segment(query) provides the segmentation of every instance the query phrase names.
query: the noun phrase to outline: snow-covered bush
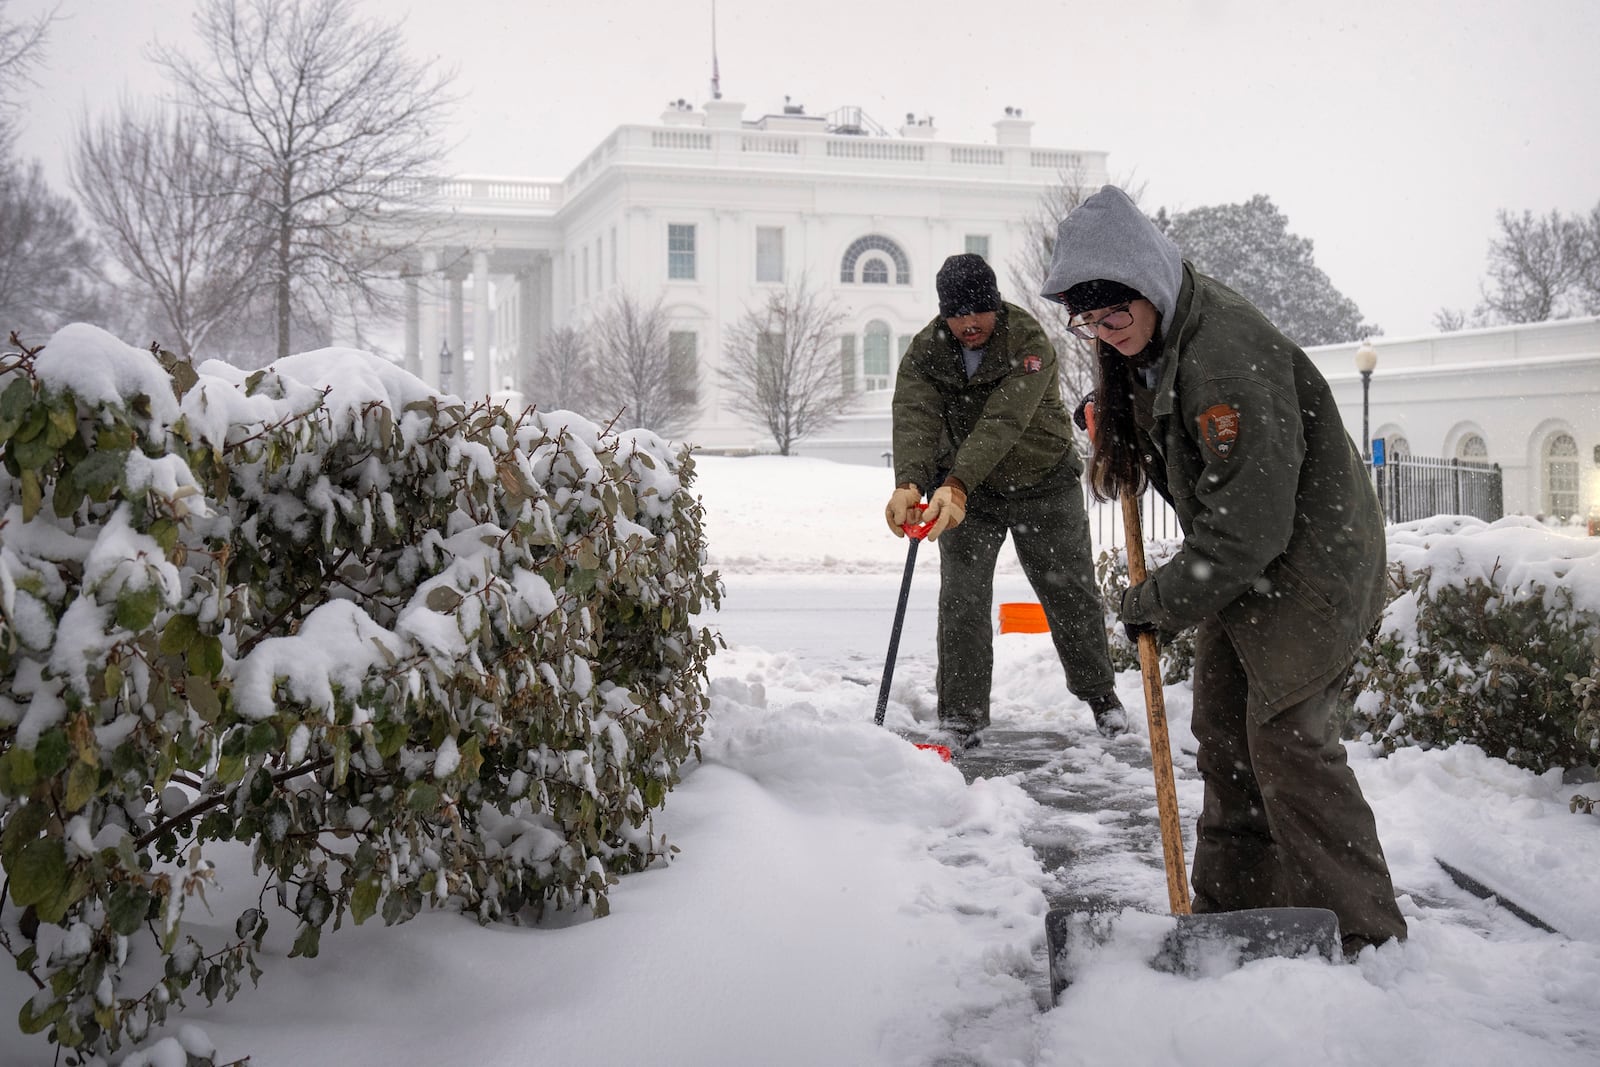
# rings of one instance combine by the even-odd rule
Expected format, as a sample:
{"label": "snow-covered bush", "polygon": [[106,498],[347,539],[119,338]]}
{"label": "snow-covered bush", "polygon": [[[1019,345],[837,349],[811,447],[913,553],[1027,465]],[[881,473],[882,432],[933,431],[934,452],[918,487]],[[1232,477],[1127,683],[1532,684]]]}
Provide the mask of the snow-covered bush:
{"label": "snow-covered bush", "polygon": [[1600,542],[1564,536],[1521,516],[1488,523],[1461,516],[1441,516],[1389,528],[1390,575],[1394,592],[1381,621],[1376,640],[1362,650],[1353,679],[1357,705],[1349,733],[1368,733],[1388,750],[1407,745],[1442,746],[1468,741],[1490,754],[1535,771],[1593,765],[1600,756]]}
{"label": "snow-covered bush", "polygon": [[[328,923],[405,920],[432,903],[463,908],[483,921],[556,907],[606,911],[608,885],[666,853],[650,819],[700,738],[712,634],[691,621],[721,593],[707,573],[691,459],[648,432],[609,433],[570,413],[520,415],[440,396],[382,359],[333,348],[289,358],[253,375],[131,348],[88,325],[60,330],[43,349],[0,356],[0,850],[13,912],[0,921],[0,939],[40,989],[20,1010],[21,1029],[97,1056],[144,1037],[189,990],[231,996],[254,966],[274,899],[297,923],[292,954],[315,955]],[[207,848],[229,840],[248,844],[262,887],[222,944],[201,944],[184,913],[218,878]]]}
{"label": "snow-covered bush", "polygon": [[[1119,546],[1101,553],[1096,562],[1096,576],[1105,609],[1105,619],[1113,668],[1118,671],[1140,669],[1137,647],[1128,640],[1118,614],[1122,595],[1129,585],[1125,549]],[[1191,628],[1178,634],[1161,633],[1160,658],[1164,685],[1174,685],[1189,678],[1193,668],[1195,630]],[[1174,538],[1145,543],[1147,569],[1152,571],[1176,554],[1182,544],[1181,538]]]}

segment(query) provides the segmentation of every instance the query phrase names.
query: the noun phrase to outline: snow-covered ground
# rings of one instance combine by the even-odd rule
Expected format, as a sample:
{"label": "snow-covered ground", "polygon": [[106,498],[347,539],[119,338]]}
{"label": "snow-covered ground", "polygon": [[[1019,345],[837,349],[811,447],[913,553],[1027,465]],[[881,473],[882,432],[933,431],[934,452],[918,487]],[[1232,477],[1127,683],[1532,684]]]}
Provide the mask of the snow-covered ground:
{"label": "snow-covered ground", "polygon": [[[1469,749],[1376,756],[1354,744],[1350,756],[1374,810],[1412,934],[1408,943],[1367,951],[1354,966],[1271,958],[1199,980],[1158,973],[1143,965],[1137,936],[1101,950],[1056,1008],[1047,1010],[1043,920],[1052,874],[1028,843],[1047,814],[1014,777],[973,780],[871,722],[906,546],[882,527],[888,472],[803,459],[703,457],[697,462],[713,561],[727,583],[723,611],[706,619],[728,642],[711,664],[715,699],[702,764],[690,767],[657,822],[681,851],[670,865],[621,880],[605,920],[566,916],[538,927],[482,926],[441,912],[392,929],[375,922],[325,935],[317,960],[285,959],[290,922],[275,924],[260,986],[224,1005],[193,1004],[181,1019],[202,1026],[224,1060],[248,1055],[256,1067],[443,1063],[467,1065],[1317,1064],[1594,1065],[1600,1056],[1600,818],[1568,811],[1575,785],[1517,770]],[[1128,796],[1126,809],[1084,815],[1072,829],[1085,840],[1111,842],[1155,813],[1142,733],[1106,743],[1066,687],[1045,635],[1003,634],[996,639],[996,728],[1058,731],[1065,787]],[[937,548],[922,550],[887,725],[910,732],[931,716]],[[1157,914],[1166,904],[1158,850],[1099,850],[1092,882]],[[1167,692],[1187,833],[1199,806],[1186,686]],[[1562,931],[1546,934],[1456,888],[1435,857],[1471,872]],[[1033,600],[1007,549],[995,599]],[[0,1033],[0,1063],[40,1062],[42,1047]],[[229,928],[242,903],[212,897],[218,928]],[[15,1005],[28,993],[16,974],[0,980],[0,993]],[[1125,704],[1142,708],[1138,677],[1118,679]],[[248,868],[235,857],[223,869],[246,890]]]}

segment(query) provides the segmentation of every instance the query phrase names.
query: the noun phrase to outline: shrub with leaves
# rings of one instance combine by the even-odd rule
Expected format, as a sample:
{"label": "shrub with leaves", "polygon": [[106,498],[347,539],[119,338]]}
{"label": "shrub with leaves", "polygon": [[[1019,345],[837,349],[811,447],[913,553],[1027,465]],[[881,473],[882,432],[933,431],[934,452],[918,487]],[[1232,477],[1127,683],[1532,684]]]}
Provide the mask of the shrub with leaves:
{"label": "shrub with leaves", "polygon": [[[404,920],[433,904],[465,909],[482,921],[574,907],[605,915],[609,885],[669,851],[650,820],[697,744],[706,711],[705,667],[716,638],[691,620],[721,594],[707,572],[691,459],[648,432],[604,432],[579,416],[461,405],[373,355],[335,348],[291,357],[253,375],[131,348],[90,326],[62,329],[44,348],[0,356],[0,857],[6,877],[0,940],[39,989],[20,1009],[20,1027],[94,1059],[143,1040],[188,993],[231,997],[255,965],[269,921],[286,913],[296,927],[292,955],[315,955],[329,923]],[[261,888],[223,943],[201,944],[184,909],[217,881],[211,851],[229,841],[249,846]]]}
{"label": "shrub with leaves", "polygon": [[[1120,546],[1101,553],[1096,562],[1096,577],[1105,609],[1105,618],[1113,668],[1118,671],[1140,669],[1137,647],[1128,641],[1118,613],[1122,595],[1129,585],[1126,550]],[[1164,684],[1173,685],[1191,677],[1194,660],[1194,630],[1190,629],[1177,634],[1161,634],[1160,659]],[[1182,543],[1180,538],[1145,543],[1147,568],[1152,571],[1176,554]]]}
{"label": "shrub with leaves", "polygon": [[1509,517],[1492,524],[1460,516],[1443,516],[1391,528],[1389,537],[1392,595],[1374,642],[1362,651],[1351,685],[1358,695],[1350,733],[1368,733],[1388,750],[1407,745],[1444,746],[1464,741],[1534,772],[1595,764],[1600,750],[1600,543],[1562,536],[1525,517]]}

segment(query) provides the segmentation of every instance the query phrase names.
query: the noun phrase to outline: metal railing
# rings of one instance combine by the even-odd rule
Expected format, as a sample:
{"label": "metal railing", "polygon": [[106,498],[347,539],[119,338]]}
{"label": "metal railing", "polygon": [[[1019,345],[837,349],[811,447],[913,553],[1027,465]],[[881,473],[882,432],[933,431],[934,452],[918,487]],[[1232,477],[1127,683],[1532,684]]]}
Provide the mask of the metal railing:
{"label": "metal railing", "polygon": [[1387,521],[1393,523],[1406,522],[1442,514],[1471,515],[1489,523],[1503,517],[1503,478],[1499,465],[1454,459],[1402,455],[1390,458],[1382,465],[1369,468]]}
{"label": "metal railing", "polygon": [[[1125,541],[1121,505],[1119,501],[1097,502],[1085,492],[1093,550],[1096,554],[1122,545]],[[1181,537],[1181,533],[1176,514],[1163,498],[1152,488],[1147,488],[1140,501],[1141,531],[1145,542]]]}
{"label": "metal railing", "polygon": [[[1503,479],[1500,465],[1461,460],[1403,455],[1375,468],[1369,467],[1387,523],[1400,523],[1442,514],[1471,515],[1489,523],[1503,517]],[[1125,540],[1120,505],[1115,501],[1100,504],[1086,495],[1092,541],[1096,553],[1122,545]],[[1173,509],[1151,487],[1141,498],[1142,533],[1147,542],[1182,537],[1181,530]]]}

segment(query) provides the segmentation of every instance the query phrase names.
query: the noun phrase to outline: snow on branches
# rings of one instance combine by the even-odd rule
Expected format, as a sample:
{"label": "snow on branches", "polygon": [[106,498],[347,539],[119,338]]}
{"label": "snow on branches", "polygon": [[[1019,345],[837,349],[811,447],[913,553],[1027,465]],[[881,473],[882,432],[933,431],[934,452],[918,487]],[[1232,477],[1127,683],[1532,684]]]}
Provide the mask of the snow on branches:
{"label": "snow on branches", "polygon": [[[235,840],[250,846],[263,900],[277,899],[297,925],[292,954],[315,955],[328,922],[408,919],[426,905],[450,904],[487,921],[563,907],[605,913],[608,885],[666,854],[650,820],[697,744],[706,710],[705,666],[716,638],[691,620],[721,594],[707,572],[691,458],[647,431],[609,432],[576,415],[462,405],[376,356],[338,348],[292,356],[253,374],[130,347],[92,326],[72,325],[40,349],[0,355],[0,853],[20,923],[0,923],[0,940],[42,990],[22,1008],[21,1028],[95,1055],[144,1039],[188,989],[231,996],[254,965],[270,918],[265,906],[244,911],[226,943],[202,945],[183,925],[184,906],[217,878],[206,846]],[[124,967],[146,945],[166,958],[161,978],[142,990]]]}

